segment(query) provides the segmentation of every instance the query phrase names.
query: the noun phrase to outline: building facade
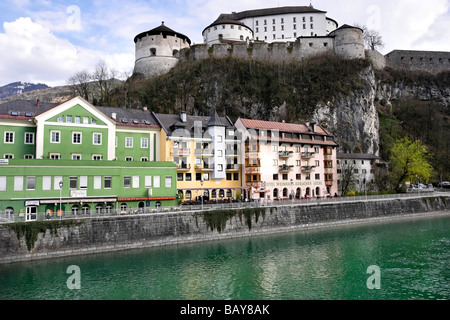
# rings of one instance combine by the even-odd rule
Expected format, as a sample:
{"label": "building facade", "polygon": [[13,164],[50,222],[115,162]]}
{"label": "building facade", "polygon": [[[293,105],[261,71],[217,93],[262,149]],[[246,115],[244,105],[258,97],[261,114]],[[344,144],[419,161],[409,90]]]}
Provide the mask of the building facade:
{"label": "building facade", "polygon": [[163,161],[173,161],[177,166],[177,185],[179,197],[184,202],[197,201],[201,200],[203,195],[205,201],[229,201],[241,199],[242,191],[242,180],[240,150],[240,139],[236,134],[235,127],[228,117],[219,117],[216,112],[211,116],[191,116],[182,111],[180,115],[158,114],[154,115],[161,127],[161,155]]}
{"label": "building facade", "polygon": [[278,7],[274,8],[250,10],[236,13],[226,14],[221,14],[218,19],[203,31],[204,43],[210,45],[220,43],[227,40],[240,41],[263,41],[269,43],[277,41],[289,41],[293,42],[300,37],[317,37],[326,36],[338,27],[338,23],[332,19],[326,17],[326,12],[318,10],[310,6],[293,6],[291,7]]}
{"label": "building facade", "polygon": [[337,157],[338,165],[338,182],[340,195],[342,192],[342,184],[348,184],[348,191],[353,191],[360,193],[375,191],[377,190],[375,178],[376,166],[380,159],[378,156],[370,154],[339,153],[338,153]]}
{"label": "building facade", "polygon": [[243,165],[244,185],[247,192],[246,196],[250,199],[264,201],[298,199],[333,196],[337,191],[337,171],[336,150],[338,145],[335,141],[333,136],[329,135],[322,127],[315,125],[309,127],[305,125],[262,121],[246,119],[238,119],[235,125],[237,130],[241,131],[245,145],[243,152],[245,160]]}
{"label": "building facade", "polygon": [[[25,101],[14,101],[0,105],[0,158],[2,162],[0,169],[0,210],[17,213],[29,210],[51,210],[44,207],[54,200],[56,186],[62,181],[65,202],[71,210],[73,206],[87,205],[92,209],[102,203],[104,208],[134,208],[141,211],[151,208],[176,205],[176,167],[172,162],[160,163],[160,129],[149,111],[101,107],[94,107],[79,96],[61,104],[54,104]],[[31,197],[33,209],[23,207],[27,197]],[[154,186],[158,186],[156,192]]]}

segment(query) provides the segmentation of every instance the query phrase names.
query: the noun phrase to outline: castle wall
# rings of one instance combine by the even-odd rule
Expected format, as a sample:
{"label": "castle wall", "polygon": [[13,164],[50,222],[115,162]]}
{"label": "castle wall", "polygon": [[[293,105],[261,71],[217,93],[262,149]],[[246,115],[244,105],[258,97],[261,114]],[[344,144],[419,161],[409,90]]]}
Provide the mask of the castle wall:
{"label": "castle wall", "polygon": [[429,72],[435,74],[443,71],[450,70],[450,52],[437,52],[402,50],[396,50],[386,55],[386,63],[388,67],[395,69],[400,69],[414,71],[422,71]]}
{"label": "castle wall", "polygon": [[380,53],[380,52],[372,50],[366,50],[365,54],[367,59],[371,60],[372,63],[374,68],[378,70],[381,70],[385,68],[387,63],[386,60],[385,56]]}

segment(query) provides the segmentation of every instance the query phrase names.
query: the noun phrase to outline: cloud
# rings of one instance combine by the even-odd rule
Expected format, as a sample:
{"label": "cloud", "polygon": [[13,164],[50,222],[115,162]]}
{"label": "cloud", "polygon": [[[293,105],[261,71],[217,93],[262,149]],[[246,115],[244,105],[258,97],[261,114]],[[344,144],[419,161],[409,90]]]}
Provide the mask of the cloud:
{"label": "cloud", "polygon": [[0,33],[0,47],[4,50],[0,50],[0,74],[2,74],[2,85],[16,81],[38,82],[45,83],[51,86],[64,85],[66,80],[77,71],[84,69],[93,71],[99,60],[103,59],[117,70],[124,71],[131,69],[134,61],[134,56],[129,54],[106,54],[98,50],[88,49],[74,45],[67,40],[56,37],[47,27],[34,22],[29,18],[20,18],[13,22],[4,22],[4,33]]}

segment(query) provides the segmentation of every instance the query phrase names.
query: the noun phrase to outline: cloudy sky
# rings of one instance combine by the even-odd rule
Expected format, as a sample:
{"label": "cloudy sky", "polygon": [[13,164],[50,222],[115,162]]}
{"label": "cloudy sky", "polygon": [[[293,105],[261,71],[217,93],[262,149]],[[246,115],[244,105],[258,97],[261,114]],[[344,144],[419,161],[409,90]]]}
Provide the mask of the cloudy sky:
{"label": "cloudy sky", "polygon": [[[167,26],[187,36],[195,43],[202,43],[202,30],[216,19],[220,14],[253,9],[283,6],[310,5],[310,0],[161,0],[89,0],[1,0],[0,5],[0,86],[17,81],[44,83],[51,86],[64,85],[67,79],[77,71],[84,70],[93,71],[97,63],[102,59],[110,66],[124,74],[131,74],[134,63],[134,35],[158,27],[163,20]],[[380,51],[385,54],[395,49],[418,50],[450,51],[450,0],[312,0],[313,7],[328,12],[327,16],[335,20],[340,24],[354,24],[365,25],[372,29],[380,31],[386,46]]]}

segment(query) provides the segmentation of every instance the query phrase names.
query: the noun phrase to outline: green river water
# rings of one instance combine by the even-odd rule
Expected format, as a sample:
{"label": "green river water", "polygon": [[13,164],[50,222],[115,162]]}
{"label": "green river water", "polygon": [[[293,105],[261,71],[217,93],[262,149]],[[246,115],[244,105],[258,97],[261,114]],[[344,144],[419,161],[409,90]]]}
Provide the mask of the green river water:
{"label": "green river water", "polygon": [[[281,234],[127,251],[12,264],[0,265],[0,300],[7,300],[437,300],[450,298],[450,216],[441,216],[312,230]],[[79,284],[78,290],[69,284]]]}

